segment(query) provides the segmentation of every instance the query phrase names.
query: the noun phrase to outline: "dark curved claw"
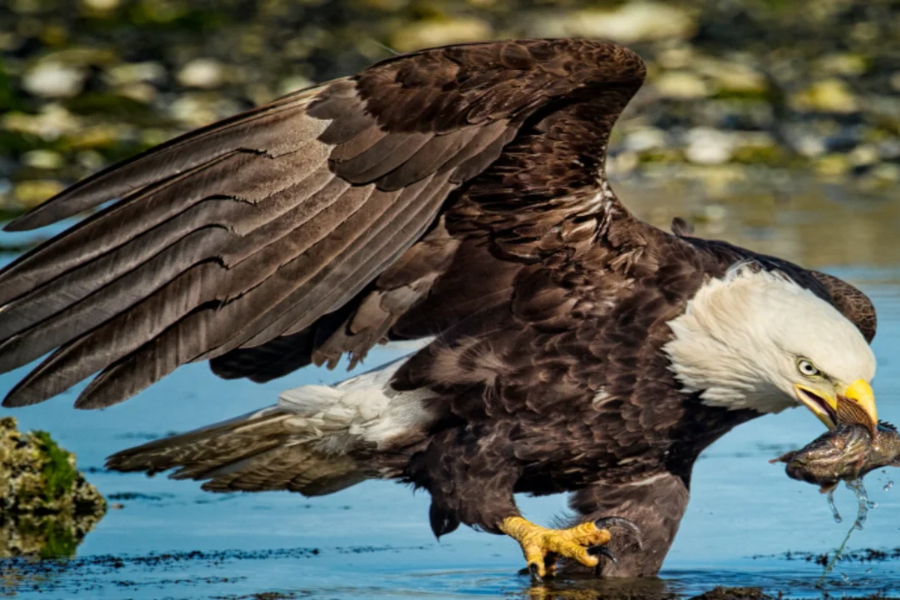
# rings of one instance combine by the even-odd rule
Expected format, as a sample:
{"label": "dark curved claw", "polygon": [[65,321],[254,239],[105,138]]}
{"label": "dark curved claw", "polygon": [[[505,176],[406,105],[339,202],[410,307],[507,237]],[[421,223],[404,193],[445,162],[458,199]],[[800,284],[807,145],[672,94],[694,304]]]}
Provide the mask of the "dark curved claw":
{"label": "dark curved claw", "polygon": [[528,565],[528,571],[530,572],[531,578],[533,583],[541,583],[543,580],[539,573],[539,567],[536,563],[532,563]]}
{"label": "dark curved claw", "polygon": [[593,556],[604,556],[611,560],[617,567],[618,565],[617,558],[613,552],[606,546],[592,546],[587,549],[588,553]]}
{"label": "dark curved claw", "polygon": [[609,530],[615,528],[626,530],[634,540],[639,550],[642,549],[642,536],[640,528],[630,520],[620,517],[613,516],[597,519],[594,525],[599,529],[605,529]]}

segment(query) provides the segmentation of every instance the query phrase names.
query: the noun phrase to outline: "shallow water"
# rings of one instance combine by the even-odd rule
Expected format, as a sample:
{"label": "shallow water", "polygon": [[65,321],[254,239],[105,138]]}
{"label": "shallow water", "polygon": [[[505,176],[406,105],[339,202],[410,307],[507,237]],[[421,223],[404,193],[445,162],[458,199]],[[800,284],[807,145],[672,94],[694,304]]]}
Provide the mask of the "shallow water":
{"label": "shallow water", "polygon": [[[242,495],[205,495],[197,483],[104,472],[103,457],[125,447],[236,415],[272,403],[281,389],[307,383],[334,382],[346,376],[342,371],[308,370],[266,385],[218,380],[201,364],[182,369],[133,400],[101,412],[71,410],[77,389],[42,405],[0,413],[17,417],[23,429],[48,429],[62,446],[76,452],[91,481],[121,509],[111,510],[79,548],[76,559],[37,563],[0,561],[0,595],[21,598],[298,598],[447,597],[596,598],[622,594],[645,598],[673,594],[689,596],[719,585],[758,586],[794,597],[821,596],[815,586],[824,568],[805,556],[834,551],[851,523],[835,524],[824,497],[813,486],[788,479],[782,468],[767,461],[818,436],[822,426],[806,410],[792,410],[743,425],[704,452],[694,471],[691,504],[659,580],[644,582],[569,581],[530,591],[528,580],[515,574],[523,564],[516,544],[507,539],[462,529],[436,543],[427,524],[428,495],[392,483],[371,481],[329,497],[309,499],[286,493]],[[697,235],[723,238],[831,272],[858,285],[872,297],[880,313],[879,333],[874,343],[880,366],[874,385],[882,418],[900,423],[900,261],[900,204],[895,200],[787,180],[773,191],[759,192],[749,185],[712,192],[681,183],[656,191],[619,184],[620,195],[640,214],[664,225],[675,215],[700,217]],[[900,547],[900,490],[882,489],[900,474],[875,472],[867,478],[869,494],[879,506],[870,512],[866,528],[853,534],[847,550]],[[900,559],[890,557],[872,562],[841,561],[828,579],[827,589],[836,596],[900,591]],[[519,500],[527,517],[545,523],[565,510],[565,496]],[[410,350],[402,347],[376,350],[367,362],[368,369]],[[835,499],[843,515],[855,514],[856,498],[842,487]],[[5,394],[27,369],[0,376],[0,394]],[[0,243],[18,243],[19,236],[2,235]]]}

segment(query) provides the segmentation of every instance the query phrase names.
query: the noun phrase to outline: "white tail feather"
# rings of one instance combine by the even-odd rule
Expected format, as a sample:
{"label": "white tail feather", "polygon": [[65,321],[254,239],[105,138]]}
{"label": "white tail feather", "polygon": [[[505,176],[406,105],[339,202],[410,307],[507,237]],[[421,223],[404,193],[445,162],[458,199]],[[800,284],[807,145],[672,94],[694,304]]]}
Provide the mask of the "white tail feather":
{"label": "white tail feather", "polygon": [[432,395],[421,391],[397,392],[390,385],[391,378],[402,363],[398,361],[378,370],[363,374],[334,386],[309,385],[282,392],[277,405],[183,434],[123,451],[109,458],[106,465],[115,470],[157,472],[176,469],[171,477],[205,480],[204,489],[215,491],[253,491],[286,489],[312,495],[331,493],[377,475],[353,458],[359,450],[381,449],[400,436],[406,439],[424,431],[434,418],[424,401]]}
{"label": "white tail feather", "polygon": [[298,431],[317,431],[323,448],[333,453],[350,450],[345,446],[361,442],[382,446],[398,436],[404,436],[413,431],[425,429],[434,419],[433,411],[429,410],[426,400],[435,395],[426,389],[408,392],[397,392],[389,385],[393,376],[403,363],[403,359],[344,381],[333,387],[317,385],[309,385],[284,391],[279,397],[278,408],[298,416],[287,420],[287,426],[296,427]]}

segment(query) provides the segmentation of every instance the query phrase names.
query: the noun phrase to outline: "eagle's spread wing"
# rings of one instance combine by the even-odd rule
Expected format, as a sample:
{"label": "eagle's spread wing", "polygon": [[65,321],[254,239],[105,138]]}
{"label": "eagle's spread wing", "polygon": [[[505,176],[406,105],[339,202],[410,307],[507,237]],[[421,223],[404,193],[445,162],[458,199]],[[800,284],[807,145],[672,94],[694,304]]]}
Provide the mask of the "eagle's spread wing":
{"label": "eagle's spread wing", "polygon": [[[10,407],[40,402],[99,372],[75,405],[100,408],[126,399],[186,362],[220,358],[216,371],[227,376],[253,375],[262,380],[307,364],[317,350],[325,360],[348,350],[361,355],[395,323],[405,336],[426,335],[495,291],[479,277],[490,272],[490,264],[440,288],[455,301],[440,302],[441,289],[430,289],[435,279],[457,255],[446,230],[483,229],[492,237],[484,252],[529,261],[543,235],[565,215],[603,194],[602,166],[611,125],[642,82],[645,66],[631,51],[609,43],[579,40],[486,43],[429,50],[381,62],[356,76],[324,84],[188,134],[84,180],[10,225],[11,230],[34,229],[119,199],[0,271],[0,371],[8,371],[53,351],[3,402]],[[465,191],[469,204],[455,208],[450,225],[436,217]],[[609,193],[595,210],[622,209]],[[259,352],[280,356],[259,369]],[[415,311],[427,294],[434,312]]]}

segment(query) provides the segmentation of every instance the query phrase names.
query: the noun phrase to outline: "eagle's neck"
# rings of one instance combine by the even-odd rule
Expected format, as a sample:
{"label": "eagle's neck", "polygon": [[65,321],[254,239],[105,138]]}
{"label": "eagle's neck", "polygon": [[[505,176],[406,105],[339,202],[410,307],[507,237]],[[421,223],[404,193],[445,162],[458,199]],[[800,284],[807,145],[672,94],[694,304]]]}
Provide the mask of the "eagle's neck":
{"label": "eagle's neck", "polygon": [[670,368],[686,393],[696,396],[704,405],[732,410],[751,410],[761,413],[778,412],[797,403],[776,384],[783,352],[769,336],[765,325],[769,308],[764,304],[765,296],[758,293],[764,287],[777,289],[782,276],[749,268],[729,273],[726,277],[707,280],[688,304],[684,313],[668,323],[673,337],[663,348],[670,361]]}

